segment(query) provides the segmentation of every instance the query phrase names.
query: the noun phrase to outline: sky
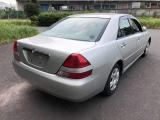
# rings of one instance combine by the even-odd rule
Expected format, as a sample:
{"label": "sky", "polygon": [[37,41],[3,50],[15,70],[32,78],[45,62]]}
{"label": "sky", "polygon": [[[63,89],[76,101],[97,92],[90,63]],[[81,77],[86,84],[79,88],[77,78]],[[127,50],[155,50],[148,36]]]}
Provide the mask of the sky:
{"label": "sky", "polygon": [[16,4],[16,0],[0,0],[0,2],[3,2],[14,5]]}

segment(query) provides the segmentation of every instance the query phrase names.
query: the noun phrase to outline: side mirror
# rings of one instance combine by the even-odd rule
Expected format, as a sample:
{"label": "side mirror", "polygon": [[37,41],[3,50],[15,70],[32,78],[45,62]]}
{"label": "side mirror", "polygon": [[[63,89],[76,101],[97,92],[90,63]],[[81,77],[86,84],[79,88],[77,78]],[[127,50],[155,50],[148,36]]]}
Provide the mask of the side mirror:
{"label": "side mirror", "polygon": [[144,31],[148,30],[147,29],[146,26],[143,26],[142,29]]}

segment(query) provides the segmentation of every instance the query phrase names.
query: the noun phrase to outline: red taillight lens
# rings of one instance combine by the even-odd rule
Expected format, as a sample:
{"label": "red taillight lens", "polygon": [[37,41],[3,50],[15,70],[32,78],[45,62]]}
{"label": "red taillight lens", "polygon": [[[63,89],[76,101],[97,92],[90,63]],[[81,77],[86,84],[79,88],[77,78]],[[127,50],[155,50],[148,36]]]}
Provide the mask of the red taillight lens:
{"label": "red taillight lens", "polygon": [[66,60],[63,65],[64,67],[73,68],[81,68],[89,66],[90,64],[87,59],[80,54],[74,53],[70,55]]}
{"label": "red taillight lens", "polygon": [[74,53],[72,54],[66,59],[64,63],[60,69],[57,73],[57,75],[68,78],[75,79],[80,79],[85,78],[91,75],[92,73],[92,69],[91,65],[87,59],[83,56],[82,55],[77,53]]}
{"label": "red taillight lens", "polygon": [[14,41],[13,46],[13,53],[16,53],[17,51],[17,41]]}

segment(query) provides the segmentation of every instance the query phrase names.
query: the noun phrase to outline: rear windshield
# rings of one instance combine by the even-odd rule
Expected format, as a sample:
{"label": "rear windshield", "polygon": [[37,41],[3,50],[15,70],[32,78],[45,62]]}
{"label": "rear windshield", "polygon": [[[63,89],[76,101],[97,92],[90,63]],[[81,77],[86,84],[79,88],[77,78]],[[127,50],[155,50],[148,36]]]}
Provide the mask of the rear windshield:
{"label": "rear windshield", "polygon": [[88,41],[95,42],[98,38],[103,32],[105,28],[109,21],[109,19],[99,18],[76,18],[72,17],[74,18],[68,18],[60,22],[54,26],[54,27],[47,31],[43,33],[42,34],[42,35],[51,37],[55,37],[67,39],[83,41]]}

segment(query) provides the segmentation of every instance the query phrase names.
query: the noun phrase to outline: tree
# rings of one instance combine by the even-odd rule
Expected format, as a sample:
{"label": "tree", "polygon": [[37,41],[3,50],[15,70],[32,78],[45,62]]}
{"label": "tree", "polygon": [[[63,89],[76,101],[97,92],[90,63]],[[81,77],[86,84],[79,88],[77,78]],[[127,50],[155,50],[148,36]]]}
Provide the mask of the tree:
{"label": "tree", "polygon": [[31,0],[32,3],[38,3],[37,0]]}
{"label": "tree", "polygon": [[31,1],[27,3],[24,7],[24,10],[28,18],[29,17],[30,18],[31,17],[39,14],[40,12],[40,7],[38,2],[36,1],[38,0],[31,0]]}

